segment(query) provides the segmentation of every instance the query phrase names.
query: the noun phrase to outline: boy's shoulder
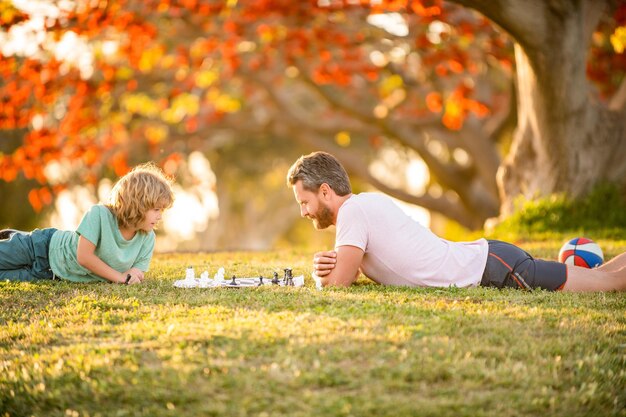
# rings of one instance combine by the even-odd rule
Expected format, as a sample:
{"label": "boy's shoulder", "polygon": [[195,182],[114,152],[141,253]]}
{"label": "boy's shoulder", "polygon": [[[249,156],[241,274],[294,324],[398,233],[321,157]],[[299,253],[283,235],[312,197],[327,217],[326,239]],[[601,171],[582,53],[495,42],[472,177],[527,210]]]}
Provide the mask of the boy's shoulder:
{"label": "boy's shoulder", "polygon": [[115,217],[108,207],[102,204],[94,204],[87,210],[83,216],[83,220],[81,223],[85,222],[88,224],[94,225],[99,224],[103,222],[109,223],[110,222],[115,221]]}
{"label": "boy's shoulder", "polygon": [[108,207],[103,204],[93,204],[88,211],[88,213],[94,213],[100,216],[112,216],[113,214]]}

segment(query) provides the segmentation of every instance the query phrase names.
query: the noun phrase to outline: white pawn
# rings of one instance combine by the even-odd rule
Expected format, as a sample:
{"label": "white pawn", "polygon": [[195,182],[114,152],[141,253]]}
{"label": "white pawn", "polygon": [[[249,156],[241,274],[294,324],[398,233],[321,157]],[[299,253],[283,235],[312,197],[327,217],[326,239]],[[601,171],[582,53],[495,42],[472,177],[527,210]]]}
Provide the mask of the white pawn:
{"label": "white pawn", "polygon": [[189,266],[186,270],[185,279],[185,283],[188,288],[194,287],[197,286],[197,282],[195,278],[195,272],[193,268],[194,267]]}
{"label": "white pawn", "polygon": [[225,271],[223,267],[220,267],[217,273],[215,274],[214,279],[216,282],[220,283],[224,281],[224,279]]}
{"label": "white pawn", "polygon": [[209,279],[209,275],[207,271],[204,271],[201,275],[200,279],[198,283],[199,287],[204,288],[211,286],[211,280]]}

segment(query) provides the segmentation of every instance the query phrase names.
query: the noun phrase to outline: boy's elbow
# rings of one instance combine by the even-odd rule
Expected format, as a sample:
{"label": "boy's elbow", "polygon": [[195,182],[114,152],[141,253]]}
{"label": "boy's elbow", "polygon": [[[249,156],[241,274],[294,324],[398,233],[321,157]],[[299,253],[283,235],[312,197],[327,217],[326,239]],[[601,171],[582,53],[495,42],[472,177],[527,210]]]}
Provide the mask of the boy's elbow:
{"label": "boy's elbow", "polygon": [[85,268],[88,268],[89,263],[90,264],[89,260],[89,256],[86,255],[79,252],[77,254],[77,263],[81,266]]}

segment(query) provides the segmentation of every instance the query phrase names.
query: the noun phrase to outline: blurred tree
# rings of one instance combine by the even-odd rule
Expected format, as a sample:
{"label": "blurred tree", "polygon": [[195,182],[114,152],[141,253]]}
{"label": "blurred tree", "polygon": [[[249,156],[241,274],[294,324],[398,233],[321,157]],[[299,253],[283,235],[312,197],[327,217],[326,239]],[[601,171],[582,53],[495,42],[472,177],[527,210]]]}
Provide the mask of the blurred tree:
{"label": "blurred tree", "polygon": [[[392,196],[445,215],[469,228],[479,228],[487,218],[512,210],[512,201],[519,193],[529,197],[560,191],[577,195],[587,192],[597,180],[626,182],[624,54],[615,52],[625,44],[626,5],[622,1],[463,0],[447,3],[436,0],[391,0],[371,2],[261,0],[247,1],[152,0],[144,2],[105,0],[60,3],[0,3],[0,129],[29,128],[19,147],[0,155],[0,178],[11,182],[20,174],[41,184],[28,195],[35,210],[74,177],[92,183],[103,173],[121,175],[137,160],[158,159],[173,171],[182,155],[207,143],[220,147],[220,132],[231,131],[241,138],[274,138],[279,141],[296,141],[306,149],[324,149],[337,154],[352,172]],[[417,192],[405,188],[404,169],[395,177],[378,173],[369,164],[393,143],[405,154],[420,156],[430,172],[427,187]],[[45,171],[53,160],[72,169],[55,172]],[[476,9],[490,20],[453,2]],[[515,48],[495,23],[513,38]]]}

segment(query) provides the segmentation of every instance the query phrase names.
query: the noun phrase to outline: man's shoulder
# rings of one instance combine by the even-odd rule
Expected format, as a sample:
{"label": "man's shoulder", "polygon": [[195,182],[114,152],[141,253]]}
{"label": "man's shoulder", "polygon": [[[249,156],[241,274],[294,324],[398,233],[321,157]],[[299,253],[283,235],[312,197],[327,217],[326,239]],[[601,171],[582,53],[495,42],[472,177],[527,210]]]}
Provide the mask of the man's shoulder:
{"label": "man's shoulder", "polygon": [[361,192],[363,193],[353,194],[349,200],[351,200],[361,202],[374,201],[383,200],[387,200],[390,198],[384,194],[375,192]]}
{"label": "man's shoulder", "polygon": [[374,217],[378,218],[382,212],[383,213],[392,212],[393,201],[387,196],[383,194],[366,192],[366,193],[353,194],[350,198],[346,200],[339,210],[339,218],[354,220],[361,217],[369,218]]}
{"label": "man's shoulder", "polygon": [[393,204],[393,202],[390,197],[380,193],[368,192],[363,193],[355,194],[345,202],[356,206],[363,207],[370,207],[382,205]]}

